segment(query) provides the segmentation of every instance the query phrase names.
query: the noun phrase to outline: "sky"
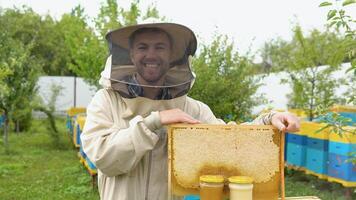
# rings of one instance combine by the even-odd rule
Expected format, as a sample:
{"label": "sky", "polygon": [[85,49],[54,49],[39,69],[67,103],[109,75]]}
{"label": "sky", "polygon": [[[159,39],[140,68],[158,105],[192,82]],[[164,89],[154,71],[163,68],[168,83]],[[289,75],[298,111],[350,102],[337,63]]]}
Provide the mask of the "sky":
{"label": "sky", "polygon": [[[198,36],[198,42],[209,43],[216,34],[223,34],[228,36],[230,40],[234,42],[236,49],[243,54],[247,53],[250,49],[255,53],[262,47],[265,42],[278,37],[288,40],[292,37],[292,28],[298,23],[306,33],[315,28],[320,30],[324,30],[328,8],[319,8],[318,5],[325,0],[270,0],[266,1],[246,0],[220,0],[216,1],[200,0],[141,0],[140,3],[142,10],[153,4],[156,5],[161,16],[167,17],[171,22],[183,24],[191,28]],[[87,15],[93,18],[97,15],[100,6],[105,0],[20,0],[0,0],[0,7],[5,8],[11,8],[15,6],[27,5],[40,14],[49,14],[57,19],[64,13],[70,12],[72,8],[79,4],[83,6]],[[127,8],[130,3],[128,0],[117,0],[120,7]],[[356,14],[356,6],[352,6],[348,13]]]}

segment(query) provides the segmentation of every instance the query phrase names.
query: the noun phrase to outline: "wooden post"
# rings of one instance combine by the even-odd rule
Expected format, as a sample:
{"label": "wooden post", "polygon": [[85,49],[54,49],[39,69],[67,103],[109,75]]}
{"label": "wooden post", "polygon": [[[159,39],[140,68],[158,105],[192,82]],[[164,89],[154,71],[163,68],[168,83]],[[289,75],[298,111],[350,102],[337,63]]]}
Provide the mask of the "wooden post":
{"label": "wooden post", "polygon": [[76,107],[76,92],[77,94],[76,89],[76,84],[77,86],[76,79],[76,74],[74,77],[74,106],[72,107]]}
{"label": "wooden post", "polygon": [[285,139],[285,133],[286,132],[282,131],[280,133],[280,150],[281,148],[280,156],[281,166],[280,164],[281,180],[281,200],[285,200],[285,191],[284,168],[285,164],[284,159]]}

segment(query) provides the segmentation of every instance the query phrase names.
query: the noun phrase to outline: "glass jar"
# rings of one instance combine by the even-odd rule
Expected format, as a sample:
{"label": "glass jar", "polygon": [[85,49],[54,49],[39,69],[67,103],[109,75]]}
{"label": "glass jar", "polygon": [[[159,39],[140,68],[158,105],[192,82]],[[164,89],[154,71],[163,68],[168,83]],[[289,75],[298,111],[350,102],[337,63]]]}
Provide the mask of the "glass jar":
{"label": "glass jar", "polygon": [[230,196],[230,200],[252,200],[253,179],[251,177],[245,176],[233,176],[228,179],[229,181]]}
{"label": "glass jar", "polygon": [[222,200],[223,196],[224,178],[223,176],[217,175],[202,175],[204,176],[200,176],[200,199],[203,200]]}

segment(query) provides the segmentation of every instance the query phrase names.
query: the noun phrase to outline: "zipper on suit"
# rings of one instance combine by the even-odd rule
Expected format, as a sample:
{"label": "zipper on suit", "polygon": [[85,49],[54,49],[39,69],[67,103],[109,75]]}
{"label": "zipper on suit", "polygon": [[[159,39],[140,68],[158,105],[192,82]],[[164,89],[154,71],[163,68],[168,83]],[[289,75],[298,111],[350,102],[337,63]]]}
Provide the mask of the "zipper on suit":
{"label": "zipper on suit", "polygon": [[149,200],[148,199],[149,185],[151,173],[152,157],[152,151],[150,151],[149,154],[148,170],[146,185],[146,189],[145,200]]}

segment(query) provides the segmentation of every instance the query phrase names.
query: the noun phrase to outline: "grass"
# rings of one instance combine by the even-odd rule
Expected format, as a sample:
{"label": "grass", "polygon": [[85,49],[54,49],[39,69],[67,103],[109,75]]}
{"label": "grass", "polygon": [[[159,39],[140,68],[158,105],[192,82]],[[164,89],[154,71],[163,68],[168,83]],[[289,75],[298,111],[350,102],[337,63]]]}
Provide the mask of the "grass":
{"label": "grass", "polygon": [[57,122],[61,135],[61,142],[59,147],[54,146],[50,137],[47,131],[46,121],[34,121],[33,128],[28,132],[16,134],[10,133],[9,141],[10,147],[10,155],[5,155],[2,140],[0,140],[0,200],[28,200],[33,199],[40,200],[60,200],[99,199],[97,189],[92,187],[91,178],[89,174],[84,169],[77,156],[77,150],[71,145],[70,140],[65,129],[64,119]]}
{"label": "grass", "polygon": [[314,176],[310,175],[306,175],[304,172],[286,169],[285,185],[286,191],[286,196],[316,196],[323,200],[347,200],[356,199],[356,194],[354,188],[348,190],[352,193],[350,197],[347,198],[345,195],[348,189],[344,188],[341,184],[335,183],[331,183],[324,180],[321,180]]}
{"label": "grass", "polygon": [[[61,134],[60,146],[55,146],[51,139],[46,125],[46,121],[35,120],[31,129],[27,132],[17,134],[12,132],[9,137],[10,151],[9,155],[5,154],[2,140],[0,138],[0,200],[67,200],[97,200],[99,197],[97,189],[92,187],[92,181],[90,176],[79,161],[77,154],[77,149],[74,148],[65,128],[65,121],[62,119],[56,121]],[[345,190],[340,184],[330,183],[318,179],[312,176],[306,175],[301,172],[290,170],[286,170],[286,196],[317,196],[324,200],[345,200],[344,194]],[[352,197],[352,199],[356,199],[355,192]]]}

